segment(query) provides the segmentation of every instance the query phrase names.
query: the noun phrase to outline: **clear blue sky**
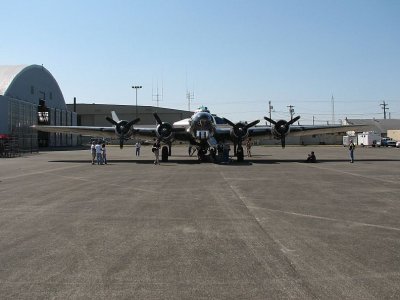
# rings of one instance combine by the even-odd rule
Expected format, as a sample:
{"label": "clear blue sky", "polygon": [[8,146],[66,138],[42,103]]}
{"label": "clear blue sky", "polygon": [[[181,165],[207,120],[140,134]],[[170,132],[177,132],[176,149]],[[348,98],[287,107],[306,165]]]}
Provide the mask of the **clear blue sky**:
{"label": "clear blue sky", "polygon": [[400,118],[400,0],[306,0],[302,1],[234,0],[187,0],[143,1],[61,0],[18,0],[8,1],[0,0],[2,15],[0,19],[1,30],[0,65],[27,64],[43,64],[58,81],[67,103],[71,103],[74,96],[79,102],[94,103],[135,104],[135,94],[132,85],[143,85],[138,92],[138,105],[156,105],[155,96],[158,84],[159,95],[163,89],[162,107],[187,109],[186,90],[194,92],[195,98],[191,107],[206,105],[211,111],[236,121],[258,119],[267,114],[269,100],[274,107],[273,118],[289,118],[288,105],[294,105],[295,114],[302,116],[301,123],[310,125],[313,115],[320,123],[332,120],[331,96],[335,96],[335,121],[345,118],[383,118],[383,112],[379,104],[386,100],[392,118]]}

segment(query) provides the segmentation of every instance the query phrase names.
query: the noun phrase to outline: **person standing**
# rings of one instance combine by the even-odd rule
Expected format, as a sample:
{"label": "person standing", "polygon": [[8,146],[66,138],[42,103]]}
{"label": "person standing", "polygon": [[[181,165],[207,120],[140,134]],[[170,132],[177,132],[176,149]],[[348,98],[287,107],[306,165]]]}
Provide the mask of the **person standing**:
{"label": "person standing", "polygon": [[91,145],[91,153],[92,161],[92,165],[94,165],[94,163],[96,156],[95,142],[93,141]]}
{"label": "person standing", "polygon": [[354,145],[353,140],[350,140],[350,143],[348,148],[349,148],[350,159],[350,163],[353,163],[354,161],[354,157],[355,143]]}
{"label": "person standing", "polygon": [[155,156],[155,159],[154,164],[159,164],[159,152],[161,145],[160,146],[160,142],[161,141],[157,140],[156,141],[153,145],[152,150]]}
{"label": "person standing", "polygon": [[138,140],[135,145],[136,147],[136,156],[140,156],[140,152],[141,144],[139,140]]}
{"label": "person standing", "polygon": [[107,160],[106,147],[105,143],[103,143],[102,146],[102,159],[105,165],[106,163],[107,165]]}
{"label": "person standing", "polygon": [[250,157],[251,157],[251,147],[252,145],[251,138],[249,137],[246,143],[247,152],[247,156]]}
{"label": "person standing", "polygon": [[102,147],[98,141],[95,146],[96,155],[97,163],[98,165],[103,164],[102,159]]}

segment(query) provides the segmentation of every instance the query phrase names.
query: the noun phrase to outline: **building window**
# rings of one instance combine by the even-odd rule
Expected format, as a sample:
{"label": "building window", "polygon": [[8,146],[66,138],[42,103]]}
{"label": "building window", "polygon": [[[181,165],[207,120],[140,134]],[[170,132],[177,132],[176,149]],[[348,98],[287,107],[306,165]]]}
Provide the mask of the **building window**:
{"label": "building window", "polygon": [[34,86],[31,86],[30,91],[31,89],[31,93],[33,96],[34,92]]}

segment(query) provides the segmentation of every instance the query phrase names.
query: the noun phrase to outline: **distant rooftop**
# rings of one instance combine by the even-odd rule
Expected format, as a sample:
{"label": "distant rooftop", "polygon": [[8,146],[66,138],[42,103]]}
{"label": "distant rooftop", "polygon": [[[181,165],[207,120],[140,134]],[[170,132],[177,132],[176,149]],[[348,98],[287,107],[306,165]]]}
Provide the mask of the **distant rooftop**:
{"label": "distant rooftop", "polygon": [[375,127],[381,132],[389,130],[400,130],[400,119],[346,119],[347,123],[351,125],[370,125]]}

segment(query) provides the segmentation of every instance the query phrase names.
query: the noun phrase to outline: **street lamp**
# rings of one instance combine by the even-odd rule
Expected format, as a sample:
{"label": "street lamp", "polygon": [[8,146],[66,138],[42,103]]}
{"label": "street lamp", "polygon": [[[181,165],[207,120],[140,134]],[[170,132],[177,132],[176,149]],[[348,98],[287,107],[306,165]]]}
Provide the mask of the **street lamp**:
{"label": "street lamp", "polygon": [[136,90],[136,118],[138,117],[138,113],[137,98],[137,90],[142,88],[142,86],[132,86],[132,88]]}

